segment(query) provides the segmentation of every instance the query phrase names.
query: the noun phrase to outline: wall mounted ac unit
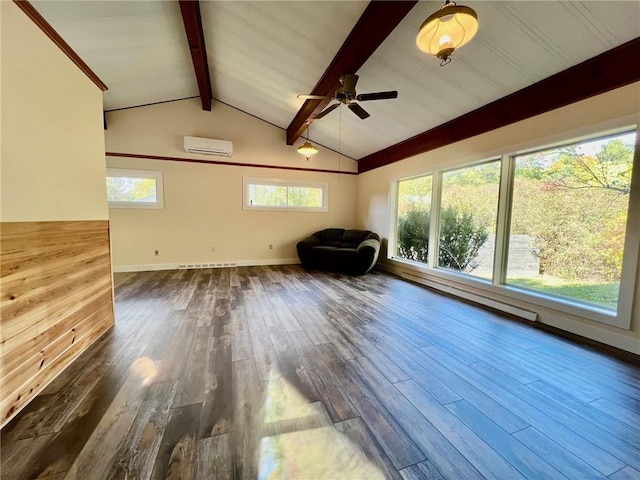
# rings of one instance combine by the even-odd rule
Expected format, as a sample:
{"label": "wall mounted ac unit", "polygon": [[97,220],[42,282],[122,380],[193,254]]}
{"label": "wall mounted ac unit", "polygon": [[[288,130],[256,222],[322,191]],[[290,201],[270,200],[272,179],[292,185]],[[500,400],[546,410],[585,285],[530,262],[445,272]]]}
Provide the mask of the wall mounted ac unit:
{"label": "wall mounted ac unit", "polygon": [[186,152],[208,155],[213,155],[227,157],[232,157],[233,145],[231,141],[202,138],[197,137],[185,136],[184,139],[184,148]]}

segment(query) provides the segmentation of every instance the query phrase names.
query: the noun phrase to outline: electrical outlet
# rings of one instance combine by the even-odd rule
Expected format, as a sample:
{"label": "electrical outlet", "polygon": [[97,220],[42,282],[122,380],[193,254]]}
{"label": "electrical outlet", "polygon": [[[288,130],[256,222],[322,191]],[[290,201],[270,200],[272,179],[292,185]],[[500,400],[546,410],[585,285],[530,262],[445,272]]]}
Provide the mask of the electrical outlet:
{"label": "electrical outlet", "polygon": [[269,244],[269,249],[272,250],[273,250],[273,244]]}
{"label": "electrical outlet", "polygon": [[155,256],[159,256],[159,250],[154,250],[154,254]]}

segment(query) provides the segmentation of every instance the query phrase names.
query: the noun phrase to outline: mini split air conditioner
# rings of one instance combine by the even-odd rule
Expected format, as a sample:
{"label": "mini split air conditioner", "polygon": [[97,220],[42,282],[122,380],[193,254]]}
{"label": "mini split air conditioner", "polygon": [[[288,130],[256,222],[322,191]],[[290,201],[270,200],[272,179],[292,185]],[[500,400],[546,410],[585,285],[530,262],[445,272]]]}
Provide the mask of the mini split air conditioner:
{"label": "mini split air conditioner", "polygon": [[213,155],[227,157],[232,157],[233,145],[231,141],[220,140],[187,136],[184,136],[184,148],[186,152],[208,155]]}

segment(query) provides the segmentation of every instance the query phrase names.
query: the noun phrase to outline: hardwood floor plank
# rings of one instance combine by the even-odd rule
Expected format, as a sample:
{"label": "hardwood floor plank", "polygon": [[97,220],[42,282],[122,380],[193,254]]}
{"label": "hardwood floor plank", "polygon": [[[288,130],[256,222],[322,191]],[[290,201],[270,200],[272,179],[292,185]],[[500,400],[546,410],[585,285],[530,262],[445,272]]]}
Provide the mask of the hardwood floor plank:
{"label": "hardwood floor plank", "polygon": [[310,379],[309,374],[299,358],[293,346],[290,346],[284,351],[277,353],[278,362],[282,376],[288,383],[298,390],[298,392],[311,402],[318,401],[320,398],[313,383]]}
{"label": "hardwood floor plank", "polygon": [[230,336],[209,337],[208,360],[205,371],[204,399],[200,421],[199,439],[231,432],[232,428],[233,387],[232,382],[232,348]]}
{"label": "hardwood floor plank", "polygon": [[[352,445],[358,449],[365,464],[376,468],[380,474],[380,478],[391,479],[399,479],[400,475],[393,465],[391,461],[369,430],[366,425],[360,417],[351,419],[336,423],[335,428],[349,439]],[[357,478],[359,473],[363,474],[359,478],[373,478],[373,475],[365,475],[366,473],[358,468],[351,472],[355,475],[348,475],[352,478]]]}
{"label": "hardwood floor plank", "polygon": [[431,373],[428,368],[423,368],[419,361],[411,352],[415,352],[414,347],[407,342],[401,336],[389,336],[383,342],[383,350],[389,352],[404,371],[409,373],[410,378],[414,380],[437,399],[440,403],[445,404],[462,399],[457,393],[444,383],[436,376]]}
{"label": "hardwood floor plank", "polygon": [[337,422],[355,417],[359,415],[356,409],[351,402],[347,394],[342,391],[337,380],[329,367],[322,359],[321,355],[316,352],[313,345],[302,331],[295,331],[288,334],[303,364],[308,372],[312,372],[310,378],[317,391],[319,397],[325,406],[333,422]]}
{"label": "hardwood floor plank", "polygon": [[413,381],[399,382],[396,387],[441,434],[450,443],[462,454],[471,465],[487,478],[524,478],[516,469],[499,455],[475,433],[447,411],[437,400],[422,389]]}
{"label": "hardwood floor plank", "polygon": [[400,470],[399,472],[403,480],[445,480],[444,478],[433,464],[428,460],[427,460]]}
{"label": "hardwood floor plank", "polygon": [[[131,479],[166,478],[272,478],[319,479],[427,478],[457,480],[464,478],[597,479],[623,480],[640,476],[640,367],[503,316],[380,272],[354,277],[333,272],[307,271],[296,265],[126,273],[115,275],[116,325],[92,345],[0,432],[2,478],[20,479],[43,478]],[[18,359],[6,357],[6,365],[15,365]]]}
{"label": "hardwood floor plank", "polygon": [[[481,385],[475,385],[459,374],[461,369],[451,368],[448,363],[440,363],[434,358],[428,355],[421,349],[410,347],[404,342],[398,342],[396,338],[392,336],[387,339],[396,348],[410,354],[412,359],[419,363],[422,370],[426,370],[438,380],[445,384],[456,396],[453,401],[464,398],[503,428],[510,433],[522,429],[529,425],[515,410],[509,407],[509,403],[501,399],[490,396]],[[425,379],[420,370],[418,370],[415,380],[423,388],[440,400],[443,400],[443,393],[439,385]],[[445,396],[444,400],[452,400]],[[459,365],[464,365],[461,361]]]}
{"label": "hardwood floor plank", "polygon": [[197,446],[196,471],[195,480],[233,480],[233,476],[232,435],[228,433],[199,440]]}
{"label": "hardwood floor plank", "polygon": [[231,349],[233,361],[253,358],[253,352],[251,344],[251,338],[248,323],[244,309],[237,309],[230,312],[231,334],[232,347]]}
{"label": "hardwood floor plank", "polygon": [[637,480],[640,476],[640,471],[637,470],[629,466],[626,466],[614,473],[609,476],[609,480]]}
{"label": "hardwood floor plank", "polygon": [[597,409],[592,407],[592,404],[586,404],[571,396],[542,381],[537,381],[527,386],[533,390],[583,418],[588,421],[603,428],[611,434],[623,440],[636,448],[640,447],[640,429],[634,428],[627,423],[621,422]]}
{"label": "hardwood floor plank", "polygon": [[335,377],[340,383],[343,390],[348,394],[351,401],[390,459],[397,468],[402,468],[425,459],[424,455],[413,441],[405,432],[400,425],[380,402],[375,395],[358,376],[352,375],[330,345],[318,345],[315,350],[321,355],[323,360],[331,369]]}
{"label": "hardwood floor plank", "polygon": [[513,434],[513,436],[542,458],[543,458],[555,468],[561,472],[569,479],[591,479],[595,480],[608,478],[600,472],[578,457],[538,431],[533,427],[529,427]]}
{"label": "hardwood floor plank", "polygon": [[493,368],[493,373],[505,381],[499,381],[493,376],[487,377],[476,370],[481,364],[465,365],[433,345],[426,353],[434,359],[455,369],[456,373],[478,388],[482,388],[486,394],[517,412],[520,417],[536,429],[579,457],[586,459],[601,472],[607,475],[619,469],[624,464],[618,458],[584,438],[581,434],[577,433],[553,418],[550,412],[536,405],[532,400],[530,404],[510,390],[514,384],[521,385]]}
{"label": "hardwood floor plank", "polygon": [[[617,460],[613,462],[613,466],[621,461],[640,469],[640,450],[614,434],[603,426],[597,425],[575,413],[565,406],[564,402],[558,403],[541,394],[529,387],[511,381],[488,365],[478,364],[476,369],[495,381],[499,381],[501,385],[533,405],[544,410],[551,418],[574,431],[580,432],[580,436],[609,454]],[[632,439],[637,443],[637,436],[633,432],[626,437]],[[621,432],[625,425],[619,425],[615,432]],[[612,472],[603,471],[606,475]],[[623,431],[620,435],[625,436]]]}
{"label": "hardwood floor plank", "polygon": [[606,398],[601,398],[590,403],[594,407],[616,419],[640,431],[640,413],[631,410],[615,402],[613,402]]}
{"label": "hardwood floor plank", "polygon": [[264,397],[255,363],[251,359],[233,362],[232,368],[233,378],[233,416],[234,478],[239,479],[256,479],[258,474],[259,452],[260,439],[255,434],[260,428],[264,421]]}
{"label": "hardwood floor plank", "polygon": [[[276,378],[280,376],[280,367],[277,360],[275,351],[269,337],[269,333],[263,317],[255,307],[247,307],[252,309],[252,313],[250,318],[248,318],[253,355],[258,376],[260,380],[267,380],[271,378]],[[247,305],[257,305],[257,301],[253,293],[247,293],[246,298]]]}
{"label": "hardwood floor plank", "polygon": [[105,471],[109,473],[103,477],[111,480],[118,480],[126,478],[150,479],[165,429],[169,420],[172,402],[176,392],[177,382],[164,382],[151,385],[144,400],[141,405],[130,429],[115,453],[109,466]]}
{"label": "hardwood floor plank", "polygon": [[489,445],[527,478],[534,479],[548,479],[565,478],[562,474],[504,430],[466,401],[462,400],[444,406],[470,428]]}
{"label": "hardwood floor plank", "polygon": [[187,360],[185,353],[191,350],[195,337],[196,327],[182,318],[180,324],[176,327],[175,334],[170,341],[162,351],[160,358],[161,360],[156,379],[157,382],[167,382],[179,380],[182,376]]}
{"label": "hardwood floor plank", "polygon": [[[216,336],[224,336],[232,334],[231,327],[231,315],[232,307],[230,297],[229,289],[222,289],[219,285],[216,297],[213,318],[213,328],[214,326],[213,335]],[[237,308],[232,309],[237,311]]]}
{"label": "hardwood floor plank", "polygon": [[129,376],[87,441],[67,474],[66,478],[70,480],[88,478],[92,476],[103,478],[107,476],[112,459],[130,428],[146,395],[148,388],[144,379],[140,378],[139,372],[132,369]]}
{"label": "hardwood floor plank", "polygon": [[173,408],[203,402],[205,395],[206,375],[208,362],[209,348],[209,340],[212,336],[212,327],[199,327],[196,331],[194,341],[192,342],[191,351],[182,353],[187,357],[184,369],[178,384],[178,390],[174,399]]}
{"label": "hardwood floor plank", "polygon": [[196,450],[198,426],[202,404],[193,404],[175,408],[170,411],[170,416],[161,441],[157,457],[150,478],[155,479],[187,479],[195,477],[196,463]]}
{"label": "hardwood floor plank", "polygon": [[307,305],[301,305],[296,303],[288,302],[289,307],[296,320],[311,342],[315,345],[326,343],[329,343],[329,340],[323,331],[323,327],[325,327],[326,323],[319,312],[314,307]]}
{"label": "hardwood floor plank", "polygon": [[[16,439],[12,440],[9,446],[3,437],[2,442],[0,472],[2,478],[9,479],[17,479],[40,478],[49,477],[47,469],[39,471],[31,466],[40,462],[39,458],[40,452],[47,448],[47,446],[53,442],[55,434],[38,436],[34,438]],[[65,473],[68,468],[69,462],[61,457],[59,465],[55,461],[48,466],[48,471],[55,472],[50,476],[55,476]],[[32,477],[24,474],[28,471],[35,472]]]}

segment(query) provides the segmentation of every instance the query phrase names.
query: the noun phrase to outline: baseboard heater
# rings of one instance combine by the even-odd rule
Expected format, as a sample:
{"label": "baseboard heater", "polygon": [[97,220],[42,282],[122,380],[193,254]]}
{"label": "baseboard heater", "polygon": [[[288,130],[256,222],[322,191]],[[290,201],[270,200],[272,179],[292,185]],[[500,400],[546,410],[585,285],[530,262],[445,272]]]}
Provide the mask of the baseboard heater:
{"label": "baseboard heater", "polygon": [[497,301],[487,297],[468,292],[452,286],[430,280],[418,275],[404,271],[399,275],[403,278],[441,291],[470,301],[482,305],[534,322],[537,320],[538,314],[534,312]]}
{"label": "baseboard heater", "polygon": [[220,263],[201,263],[179,264],[177,269],[197,269],[218,268],[223,268],[234,267],[238,264],[234,262],[224,262]]}

